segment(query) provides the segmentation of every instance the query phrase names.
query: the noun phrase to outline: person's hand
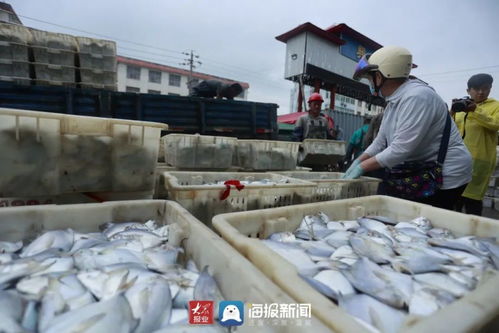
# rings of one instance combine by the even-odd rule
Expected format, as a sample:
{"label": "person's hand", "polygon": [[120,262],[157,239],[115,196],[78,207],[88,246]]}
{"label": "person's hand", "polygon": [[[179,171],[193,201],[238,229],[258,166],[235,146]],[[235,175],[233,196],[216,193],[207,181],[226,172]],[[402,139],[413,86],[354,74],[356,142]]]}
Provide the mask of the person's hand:
{"label": "person's hand", "polygon": [[474,112],[476,108],[476,104],[472,101],[470,101],[467,105],[464,111],[465,112]]}
{"label": "person's hand", "polygon": [[342,179],[356,179],[362,176],[364,173],[365,172],[360,163],[354,167],[350,167],[347,171],[342,177]]}
{"label": "person's hand", "polygon": [[353,170],[353,169],[361,163],[359,159],[355,159],[345,173],[341,178],[344,179],[348,179],[350,178],[346,178]]}

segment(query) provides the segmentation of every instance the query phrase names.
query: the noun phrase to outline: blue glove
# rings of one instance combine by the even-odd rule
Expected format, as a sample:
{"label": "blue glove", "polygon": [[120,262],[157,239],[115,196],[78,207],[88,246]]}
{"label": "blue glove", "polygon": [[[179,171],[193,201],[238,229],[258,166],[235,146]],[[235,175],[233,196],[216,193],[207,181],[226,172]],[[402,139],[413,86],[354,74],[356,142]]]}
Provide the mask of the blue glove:
{"label": "blue glove", "polygon": [[361,162],[355,163],[355,160],[354,163],[352,165],[342,177],[342,179],[356,179],[363,175],[365,171],[361,166],[360,163]]}
{"label": "blue glove", "polygon": [[360,164],[360,163],[359,159],[355,159],[347,170],[344,175],[342,175],[341,179],[345,179],[346,176],[351,173],[354,168],[358,165]]}

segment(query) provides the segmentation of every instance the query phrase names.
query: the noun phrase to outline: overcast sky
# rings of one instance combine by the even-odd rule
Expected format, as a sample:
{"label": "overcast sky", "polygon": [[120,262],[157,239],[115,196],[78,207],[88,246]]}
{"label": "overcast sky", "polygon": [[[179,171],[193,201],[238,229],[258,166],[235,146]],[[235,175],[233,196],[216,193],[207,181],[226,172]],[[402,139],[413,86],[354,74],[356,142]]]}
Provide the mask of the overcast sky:
{"label": "overcast sky", "polygon": [[[407,47],[413,54],[413,60],[419,67],[412,73],[431,84],[446,102],[466,94],[466,82],[471,75],[482,72],[490,73],[496,81],[490,96],[499,100],[499,0],[425,0],[413,1],[379,0],[374,1],[336,0],[252,0],[87,0],[5,0],[12,5],[25,25],[40,29],[98,38],[93,33],[100,34],[116,41],[119,54],[179,67],[184,52],[193,49],[203,63],[197,71],[250,83],[248,100],[277,103],[281,114],[289,112],[292,83],[284,79],[285,44],[275,40],[276,36],[288,31],[305,22],[310,22],[324,29],[334,24],[344,23],[383,45],[397,45]],[[79,32],[55,24],[85,31]]]}

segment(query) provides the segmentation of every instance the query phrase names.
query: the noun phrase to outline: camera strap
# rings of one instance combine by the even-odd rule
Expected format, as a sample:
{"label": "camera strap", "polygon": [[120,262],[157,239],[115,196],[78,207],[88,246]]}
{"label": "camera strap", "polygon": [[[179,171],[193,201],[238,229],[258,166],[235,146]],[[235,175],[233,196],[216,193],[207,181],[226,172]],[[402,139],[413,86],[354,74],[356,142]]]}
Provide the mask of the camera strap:
{"label": "camera strap", "polygon": [[466,121],[469,114],[467,111],[464,117],[463,126],[463,133],[462,138],[464,141],[464,139],[466,135]]}

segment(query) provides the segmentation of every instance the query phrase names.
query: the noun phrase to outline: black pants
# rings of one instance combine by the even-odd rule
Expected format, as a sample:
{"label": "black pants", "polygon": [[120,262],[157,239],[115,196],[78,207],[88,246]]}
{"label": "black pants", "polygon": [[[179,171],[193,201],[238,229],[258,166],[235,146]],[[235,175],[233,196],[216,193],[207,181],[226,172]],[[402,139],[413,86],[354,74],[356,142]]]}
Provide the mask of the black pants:
{"label": "black pants", "polygon": [[466,184],[456,188],[443,190],[439,190],[432,196],[426,198],[418,199],[412,200],[420,203],[428,204],[435,207],[442,208],[450,210],[454,210],[457,201],[458,201],[465,189],[467,184]]}
{"label": "black pants", "polygon": [[457,201],[455,206],[455,210],[459,212],[463,212],[463,206],[466,214],[471,214],[475,215],[482,216],[482,212],[483,204],[482,200],[476,200],[461,196]]}

